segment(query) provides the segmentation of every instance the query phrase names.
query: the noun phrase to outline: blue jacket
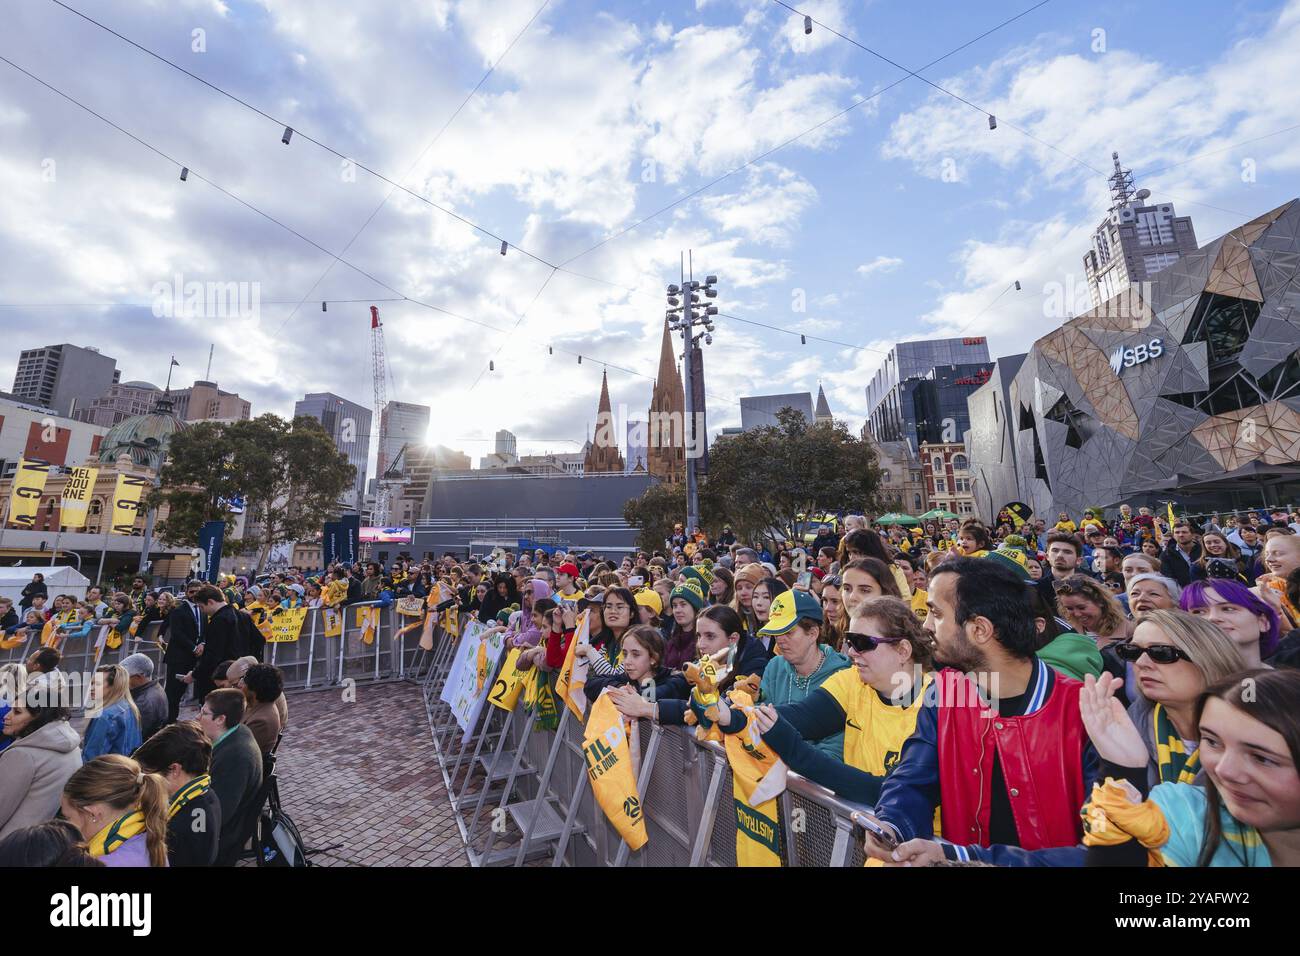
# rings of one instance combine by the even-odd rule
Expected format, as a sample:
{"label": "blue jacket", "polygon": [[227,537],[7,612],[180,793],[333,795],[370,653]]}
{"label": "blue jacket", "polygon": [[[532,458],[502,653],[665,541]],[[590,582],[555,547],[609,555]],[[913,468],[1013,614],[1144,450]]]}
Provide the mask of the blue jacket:
{"label": "blue jacket", "polygon": [[112,754],[131,755],[142,742],[140,724],[130,704],[124,699],[103,709],[100,715],[92,719],[87,726],[82,747],[83,764],[100,755]]}
{"label": "blue jacket", "polygon": [[[935,808],[942,809],[938,761],[937,696],[928,694],[918,715],[915,732],[903,745],[899,761],[882,783],[875,814],[898,830],[902,843],[914,838],[934,839],[933,826]],[[946,857],[951,860],[977,860],[999,866],[1084,866],[1085,854],[1083,845],[1029,851],[1010,845],[976,846],[959,846],[940,840]],[[1042,703],[1050,694],[1056,672],[1040,661],[1024,697]],[[1094,748],[1088,743],[1083,752],[1084,792],[1090,794],[1100,775],[1100,761]],[[1042,693],[1035,693],[1037,682],[1049,682]]]}

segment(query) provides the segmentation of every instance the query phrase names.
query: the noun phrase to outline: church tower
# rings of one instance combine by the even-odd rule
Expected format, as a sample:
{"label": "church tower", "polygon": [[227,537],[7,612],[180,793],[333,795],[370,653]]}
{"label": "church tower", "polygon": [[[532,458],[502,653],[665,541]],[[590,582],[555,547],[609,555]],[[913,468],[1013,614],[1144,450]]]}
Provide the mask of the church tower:
{"label": "church tower", "polygon": [[653,388],[647,426],[648,470],[651,476],[668,483],[685,481],[685,407],[683,382],[676,365],[672,337],[665,318],[657,378]]}
{"label": "church tower", "polygon": [[587,449],[584,464],[584,475],[607,473],[623,474],[624,470],[624,460],[618,448],[618,441],[615,422],[609,397],[606,373],[602,373],[602,383],[594,436]]}

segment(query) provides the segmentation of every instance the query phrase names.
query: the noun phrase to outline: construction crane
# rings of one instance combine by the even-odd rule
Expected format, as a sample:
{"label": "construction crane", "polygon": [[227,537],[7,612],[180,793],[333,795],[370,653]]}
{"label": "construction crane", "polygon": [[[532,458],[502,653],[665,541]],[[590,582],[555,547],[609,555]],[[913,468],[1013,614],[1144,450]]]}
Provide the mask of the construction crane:
{"label": "construction crane", "polygon": [[[383,441],[383,416],[386,403],[386,370],[387,360],[384,333],[377,306],[371,305],[370,309],[371,317],[371,343],[375,422],[379,430],[379,457],[382,457]],[[391,485],[386,474],[380,474],[376,483],[375,503],[372,521],[375,526],[383,527],[388,523],[391,509]]]}

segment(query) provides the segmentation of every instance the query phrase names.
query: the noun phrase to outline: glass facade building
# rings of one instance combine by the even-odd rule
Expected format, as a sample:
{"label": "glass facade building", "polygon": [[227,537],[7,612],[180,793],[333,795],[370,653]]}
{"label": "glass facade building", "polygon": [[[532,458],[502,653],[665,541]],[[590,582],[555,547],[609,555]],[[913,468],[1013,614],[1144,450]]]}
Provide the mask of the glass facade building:
{"label": "glass facade building", "polygon": [[922,442],[958,442],[970,424],[966,398],[988,380],[993,368],[984,336],[899,343],[892,349],[866,389],[868,408],[868,429],[877,442],[906,441],[916,454]]}

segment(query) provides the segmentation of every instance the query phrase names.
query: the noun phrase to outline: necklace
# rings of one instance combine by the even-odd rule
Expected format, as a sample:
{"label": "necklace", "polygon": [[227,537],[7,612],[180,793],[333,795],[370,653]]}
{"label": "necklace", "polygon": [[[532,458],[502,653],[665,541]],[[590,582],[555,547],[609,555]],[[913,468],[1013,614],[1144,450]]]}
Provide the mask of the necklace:
{"label": "necklace", "polygon": [[806,677],[802,677],[796,673],[793,678],[793,682],[796,688],[807,692],[811,679],[821,668],[825,660],[825,652],[820,650],[818,664]]}

